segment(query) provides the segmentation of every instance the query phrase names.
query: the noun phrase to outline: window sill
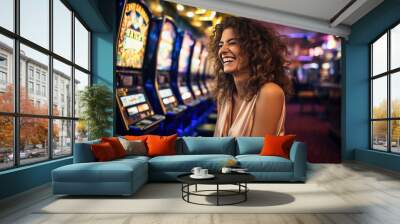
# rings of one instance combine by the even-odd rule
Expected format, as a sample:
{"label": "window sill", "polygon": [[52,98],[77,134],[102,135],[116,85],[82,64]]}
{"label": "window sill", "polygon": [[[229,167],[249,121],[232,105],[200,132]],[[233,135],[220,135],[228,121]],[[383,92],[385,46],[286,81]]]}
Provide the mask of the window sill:
{"label": "window sill", "polygon": [[25,170],[31,169],[37,167],[44,166],[42,165],[47,165],[64,161],[71,159],[72,161],[73,156],[67,156],[69,157],[64,157],[62,158],[45,161],[33,164],[21,166],[22,167],[11,168],[6,170],[0,171],[0,176],[2,175],[11,174],[9,173],[19,172]]}

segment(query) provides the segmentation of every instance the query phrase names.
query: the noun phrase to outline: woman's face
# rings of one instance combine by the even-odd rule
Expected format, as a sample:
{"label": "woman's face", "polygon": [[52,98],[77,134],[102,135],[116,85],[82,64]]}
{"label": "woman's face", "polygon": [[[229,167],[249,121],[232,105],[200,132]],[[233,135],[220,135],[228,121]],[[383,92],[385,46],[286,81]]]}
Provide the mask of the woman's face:
{"label": "woman's face", "polygon": [[247,58],[241,50],[240,48],[238,36],[237,36],[232,28],[226,28],[223,32],[221,38],[219,42],[219,49],[218,54],[220,59],[223,66],[223,71],[226,73],[230,73],[234,74],[243,71],[247,71],[249,66]]}

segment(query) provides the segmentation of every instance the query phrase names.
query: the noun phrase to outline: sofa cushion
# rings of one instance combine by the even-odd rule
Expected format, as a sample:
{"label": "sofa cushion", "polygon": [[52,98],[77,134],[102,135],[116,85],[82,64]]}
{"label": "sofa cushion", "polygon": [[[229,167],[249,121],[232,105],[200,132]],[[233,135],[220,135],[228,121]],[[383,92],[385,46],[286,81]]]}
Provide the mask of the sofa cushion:
{"label": "sofa cushion", "polygon": [[220,155],[210,154],[208,155],[185,155],[163,156],[155,157],[149,160],[149,170],[153,172],[156,171],[171,172],[169,171],[180,172],[191,172],[192,167],[202,167],[208,169],[213,172],[219,171],[227,162],[227,161],[231,159],[236,159],[230,155]]}
{"label": "sofa cushion", "polygon": [[182,137],[181,141],[179,141],[180,146],[179,144],[178,148],[182,154],[192,155],[207,154],[219,154],[234,155],[235,151],[235,142],[233,137]]}
{"label": "sofa cushion", "polygon": [[171,155],[175,155],[176,153],[176,143],[177,135],[176,134],[168,136],[148,135],[146,142],[147,142],[148,152],[148,156],[155,157],[153,156]]}
{"label": "sofa cushion", "polygon": [[100,161],[100,162],[113,160],[118,158],[115,151],[109,142],[103,142],[98,144],[93,144],[91,145],[91,149],[96,159],[96,161]]}
{"label": "sofa cushion", "polygon": [[260,153],[260,155],[265,156],[277,156],[282,157],[288,159],[290,159],[290,149],[294,141],[296,136],[294,135],[276,136],[270,135],[266,135],[264,140],[264,144],[262,149]]}
{"label": "sofa cushion", "polygon": [[114,150],[115,154],[117,158],[121,158],[126,156],[126,152],[123,146],[120,142],[118,138],[119,137],[103,137],[101,140],[102,142],[106,142],[110,143],[110,144]]}
{"label": "sofa cushion", "polygon": [[126,152],[126,155],[139,155],[143,156],[147,155],[147,149],[145,144],[146,143],[140,140],[126,140],[125,138],[119,137],[118,139],[124,148]]}
{"label": "sofa cushion", "polygon": [[72,164],[60,167],[52,171],[53,177],[53,181],[64,182],[127,182],[132,181],[132,177],[134,172],[139,172],[148,171],[143,167],[147,166],[146,162],[136,159],[131,159],[130,161],[126,160],[119,160],[104,162],[80,163]]}
{"label": "sofa cushion", "polygon": [[291,160],[286,159],[282,157],[272,156],[249,155],[239,155],[235,157],[238,161],[241,168],[247,168],[249,172],[292,172],[293,170],[293,164]]}
{"label": "sofa cushion", "polygon": [[237,143],[236,150],[236,155],[251,154],[259,154],[263,146],[264,142],[264,138],[262,137],[237,137],[236,139]]}
{"label": "sofa cushion", "polygon": [[76,163],[94,162],[97,160],[96,159],[92,151],[91,150],[91,145],[94,144],[98,144],[101,142],[98,138],[98,140],[96,140],[84,142],[75,143],[74,151],[73,156],[73,162]]}

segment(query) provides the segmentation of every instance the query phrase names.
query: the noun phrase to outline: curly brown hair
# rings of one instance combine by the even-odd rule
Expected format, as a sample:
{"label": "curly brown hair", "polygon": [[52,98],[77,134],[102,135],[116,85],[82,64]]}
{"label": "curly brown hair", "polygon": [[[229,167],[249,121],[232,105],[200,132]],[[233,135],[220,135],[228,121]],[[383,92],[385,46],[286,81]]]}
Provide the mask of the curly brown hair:
{"label": "curly brown hair", "polygon": [[210,38],[209,47],[209,59],[214,61],[214,71],[216,79],[216,88],[214,94],[218,101],[222,102],[232,96],[235,90],[235,84],[232,75],[223,72],[223,65],[218,54],[219,48],[219,44],[223,31],[228,28],[232,28],[235,33],[238,37],[240,49],[251,49],[250,51],[246,51],[244,55],[248,58],[251,75],[246,86],[247,91],[246,100],[250,100],[261,88],[266,82],[273,82],[280,86],[286,94],[290,93],[290,79],[285,75],[285,71],[288,65],[288,61],[286,57],[288,52],[286,43],[275,30],[259,22],[244,18],[243,17],[231,17],[226,17],[221,23],[216,25]]}

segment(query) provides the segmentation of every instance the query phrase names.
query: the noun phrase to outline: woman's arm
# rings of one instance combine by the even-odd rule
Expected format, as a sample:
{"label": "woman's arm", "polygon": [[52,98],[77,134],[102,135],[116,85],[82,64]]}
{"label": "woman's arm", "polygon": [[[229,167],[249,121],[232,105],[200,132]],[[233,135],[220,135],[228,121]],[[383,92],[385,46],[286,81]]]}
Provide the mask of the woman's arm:
{"label": "woman's arm", "polygon": [[279,122],[282,115],[283,104],[285,103],[284,93],[281,87],[274,83],[270,82],[263,85],[256,103],[256,107],[254,123],[251,135],[254,136],[264,136],[267,134],[276,135],[279,128]]}

